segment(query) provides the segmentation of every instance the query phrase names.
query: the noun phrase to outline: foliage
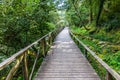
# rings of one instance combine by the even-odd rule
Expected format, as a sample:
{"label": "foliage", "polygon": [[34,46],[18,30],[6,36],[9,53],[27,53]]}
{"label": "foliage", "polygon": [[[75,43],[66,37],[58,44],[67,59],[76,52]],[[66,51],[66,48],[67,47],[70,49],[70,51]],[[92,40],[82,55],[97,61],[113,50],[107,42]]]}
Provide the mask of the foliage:
{"label": "foliage", "polygon": [[106,32],[109,32],[113,30],[120,29],[119,24],[120,26],[120,16],[119,18],[120,13],[119,9],[120,1],[118,0],[113,0],[115,1],[111,0],[68,0],[69,4],[69,7],[67,8],[66,15],[67,15],[66,20],[67,18],[71,26],[74,25],[79,27],[83,26],[84,28],[84,26],[89,27],[85,29],[87,30],[91,30],[89,31],[90,33],[91,34],[99,32],[99,30],[102,30],[99,28],[105,28]]}
{"label": "foliage", "polygon": [[[58,22],[58,16],[53,2],[51,1],[53,0],[40,0],[42,1],[36,0],[30,0],[29,2],[25,0],[5,0],[1,2],[0,7],[1,12],[0,13],[0,44],[2,47],[0,50],[2,53],[8,57],[13,54],[13,53],[26,46],[34,41],[47,33],[55,28],[54,23],[56,23],[57,20]],[[3,47],[4,49],[3,51],[2,49]],[[53,16],[54,15],[56,16]]]}

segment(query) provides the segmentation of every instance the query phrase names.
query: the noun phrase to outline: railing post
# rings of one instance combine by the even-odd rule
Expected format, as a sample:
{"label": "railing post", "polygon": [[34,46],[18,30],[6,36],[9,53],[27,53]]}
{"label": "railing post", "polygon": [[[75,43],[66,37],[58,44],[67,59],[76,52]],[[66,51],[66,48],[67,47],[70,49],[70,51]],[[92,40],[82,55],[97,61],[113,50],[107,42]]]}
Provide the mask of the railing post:
{"label": "railing post", "polygon": [[87,59],[88,57],[87,50],[84,48],[84,54]]}
{"label": "railing post", "polygon": [[80,49],[80,45],[81,47],[79,40],[78,42],[78,46]]}
{"label": "railing post", "polygon": [[106,76],[106,80],[112,80],[112,78],[111,74],[107,71]]}
{"label": "railing post", "polygon": [[42,50],[43,52],[42,53],[44,57],[46,56],[45,51],[46,53],[45,47],[46,47],[45,43],[45,39],[44,38],[41,42],[42,46]]}
{"label": "railing post", "polygon": [[77,41],[77,44],[79,48],[79,41]]}
{"label": "railing post", "polygon": [[23,68],[24,80],[29,80],[28,75],[28,70],[27,57],[27,52],[25,52],[24,55],[23,64],[24,62],[23,66],[24,64]]}
{"label": "railing post", "polygon": [[51,45],[53,41],[53,37],[54,37],[52,32],[51,35]]}
{"label": "railing post", "polygon": [[51,45],[52,44],[52,40],[51,33],[49,35],[49,44]]}
{"label": "railing post", "polygon": [[55,37],[55,33],[53,31],[52,36],[52,42]]}
{"label": "railing post", "polygon": [[46,40],[45,37],[43,42],[44,44],[44,51],[45,57],[47,54],[47,49],[46,51],[47,47],[46,44]]}

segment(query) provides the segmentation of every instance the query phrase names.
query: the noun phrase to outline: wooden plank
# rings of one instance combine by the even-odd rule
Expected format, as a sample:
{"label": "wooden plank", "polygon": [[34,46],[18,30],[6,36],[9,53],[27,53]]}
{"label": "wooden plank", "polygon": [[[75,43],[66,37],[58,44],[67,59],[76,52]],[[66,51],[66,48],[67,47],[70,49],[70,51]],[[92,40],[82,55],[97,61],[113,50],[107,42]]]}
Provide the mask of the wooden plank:
{"label": "wooden plank", "polygon": [[[67,78],[99,78],[96,73],[39,73],[38,72],[37,77],[43,78],[41,77],[52,78],[64,78],[62,77]],[[87,75],[87,76],[86,77],[86,75]]]}
{"label": "wooden plank", "polygon": [[101,80],[98,78],[35,78],[35,80]]}
{"label": "wooden plank", "polygon": [[91,70],[69,70],[71,71],[67,70],[39,70],[38,74],[39,73],[90,73],[95,72],[93,69]]}

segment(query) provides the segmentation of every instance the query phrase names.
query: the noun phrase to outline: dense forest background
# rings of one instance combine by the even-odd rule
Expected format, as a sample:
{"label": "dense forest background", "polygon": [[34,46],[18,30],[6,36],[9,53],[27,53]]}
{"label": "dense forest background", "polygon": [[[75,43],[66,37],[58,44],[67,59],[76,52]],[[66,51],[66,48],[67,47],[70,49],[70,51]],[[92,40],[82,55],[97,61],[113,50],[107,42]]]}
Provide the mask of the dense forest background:
{"label": "dense forest background", "polygon": [[[91,49],[102,59],[110,66],[114,69],[120,74],[120,0],[0,0],[0,62],[11,56],[11,55],[25,47],[41,37],[51,31],[55,28],[61,26],[69,26],[72,32],[83,42]],[[59,23],[62,22],[64,23]]]}

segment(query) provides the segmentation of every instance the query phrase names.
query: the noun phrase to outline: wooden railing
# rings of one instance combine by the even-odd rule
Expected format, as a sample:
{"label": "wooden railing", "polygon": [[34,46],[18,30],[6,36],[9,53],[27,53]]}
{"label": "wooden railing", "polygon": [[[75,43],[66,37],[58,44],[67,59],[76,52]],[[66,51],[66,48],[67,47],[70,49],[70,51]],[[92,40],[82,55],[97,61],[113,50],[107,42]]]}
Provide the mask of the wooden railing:
{"label": "wooden railing", "polygon": [[[13,78],[15,74],[17,74],[18,69],[20,73],[21,71],[23,75],[23,80],[31,80],[33,76],[33,74],[37,64],[36,64],[39,59],[45,57],[47,54],[48,49],[49,49],[51,44],[52,44],[53,41],[56,36],[63,28],[62,27],[57,29],[56,29],[49,33],[33,43],[21,50],[13,55],[9,58],[5,60],[1,63],[0,64],[0,71],[4,70],[4,68],[6,68],[8,66],[12,64],[12,66],[10,70],[9,70],[7,74],[5,72],[6,77],[5,75],[4,78],[0,79],[1,80],[14,80],[14,78]],[[32,67],[33,68],[29,69],[30,67],[28,63],[31,63],[30,56],[34,57],[33,64],[32,63]],[[22,65],[22,69],[21,70],[19,69]]]}
{"label": "wooden railing", "polygon": [[117,79],[115,80],[120,80],[120,75],[109,66],[107,65],[109,64],[107,64],[100,58],[95,54],[96,53],[91,50],[82,42],[70,31],[70,34],[71,36],[78,45],[83,47],[84,51],[84,54],[87,59],[88,59],[88,54],[92,56],[98,63],[99,61],[100,66],[101,64],[104,69],[105,67],[106,73],[106,75],[105,80],[112,80]]}

